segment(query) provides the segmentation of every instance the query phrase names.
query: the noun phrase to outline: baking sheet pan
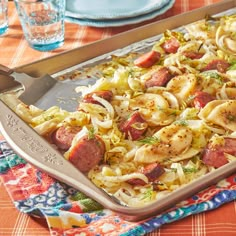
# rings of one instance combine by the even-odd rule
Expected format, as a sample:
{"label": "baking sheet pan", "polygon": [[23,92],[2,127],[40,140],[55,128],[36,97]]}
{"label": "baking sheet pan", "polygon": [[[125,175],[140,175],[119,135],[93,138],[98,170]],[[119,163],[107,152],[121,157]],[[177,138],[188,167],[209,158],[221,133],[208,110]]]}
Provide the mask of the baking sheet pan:
{"label": "baking sheet pan", "polygon": [[[113,210],[124,217],[128,220],[138,220],[146,218],[159,213],[173,206],[180,201],[233,173],[236,171],[236,161],[234,161],[180,188],[156,203],[140,208],[131,208],[120,205],[106,194],[92,184],[67,161],[36,133],[26,124],[10,109],[2,102],[0,102],[2,112],[0,116],[1,125],[0,129],[6,139],[11,146],[18,154],[37,167],[47,172],[54,177],[82,191],[99,202],[106,207]],[[204,18],[206,14],[216,14],[225,11],[227,12],[236,7],[236,1],[223,1],[223,2],[201,9],[139,28],[83,47],[56,56],[14,69],[18,72],[24,72],[34,76],[39,76],[48,73],[58,78],[63,75],[69,75],[71,71],[88,67],[108,59],[111,54],[122,54],[134,50],[138,51],[146,48],[154,42],[158,34],[162,33],[166,29],[174,29],[195,21]],[[54,99],[50,104],[51,97],[49,95],[55,92],[57,98],[61,97],[60,105],[64,104],[64,108],[69,110],[73,109],[76,104],[71,103],[78,94],[73,94],[74,87],[80,84],[87,83],[89,80],[83,79],[72,81],[70,79],[58,83],[54,90],[47,93],[36,105],[43,107],[49,107],[56,104]],[[25,140],[31,140],[29,145],[24,145]],[[72,97],[62,97],[67,93]],[[41,157],[42,153],[44,153],[43,162]],[[66,87],[70,91],[63,91]],[[68,103],[61,101],[71,101]],[[95,82],[91,79],[90,83]]]}

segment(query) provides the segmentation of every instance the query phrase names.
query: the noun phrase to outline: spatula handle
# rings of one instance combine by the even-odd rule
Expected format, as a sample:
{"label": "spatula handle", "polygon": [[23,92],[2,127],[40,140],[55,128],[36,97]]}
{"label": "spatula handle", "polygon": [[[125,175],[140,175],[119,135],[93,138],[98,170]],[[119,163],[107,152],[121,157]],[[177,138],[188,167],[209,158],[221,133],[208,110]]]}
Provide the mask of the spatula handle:
{"label": "spatula handle", "polygon": [[14,71],[10,68],[4,65],[0,64],[0,74],[5,75],[11,75]]}

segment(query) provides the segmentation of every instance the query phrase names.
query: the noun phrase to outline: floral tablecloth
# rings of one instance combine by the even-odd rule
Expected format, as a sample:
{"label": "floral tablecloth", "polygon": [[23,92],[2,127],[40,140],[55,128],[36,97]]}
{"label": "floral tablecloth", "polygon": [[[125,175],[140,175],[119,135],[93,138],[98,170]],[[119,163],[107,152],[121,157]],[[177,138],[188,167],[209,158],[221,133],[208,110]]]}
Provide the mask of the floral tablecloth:
{"label": "floral tablecloth", "polygon": [[82,193],[71,187],[52,178],[45,173],[37,169],[15,154],[8,145],[5,140],[0,140],[0,175],[8,192],[11,196],[15,206],[22,212],[35,216],[46,218],[51,235],[65,235],[69,236],[82,235],[94,235],[98,236],[103,235],[121,235],[125,236],[132,235],[143,235],[154,230],[164,224],[172,222],[194,214],[214,209],[226,203],[236,199],[236,174],[222,180],[216,185],[211,186],[205,190],[180,203],[174,208],[161,214],[147,220],[138,222],[129,222],[123,219],[110,210],[104,208],[99,204],[93,200],[87,197]]}

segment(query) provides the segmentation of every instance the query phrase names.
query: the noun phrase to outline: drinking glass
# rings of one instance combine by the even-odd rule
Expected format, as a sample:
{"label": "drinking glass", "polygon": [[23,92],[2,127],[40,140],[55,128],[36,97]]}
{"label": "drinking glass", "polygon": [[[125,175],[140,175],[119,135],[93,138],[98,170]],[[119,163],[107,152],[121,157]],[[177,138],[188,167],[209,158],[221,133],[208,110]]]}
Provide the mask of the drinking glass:
{"label": "drinking glass", "polygon": [[8,0],[0,0],[0,35],[4,34],[7,31],[8,27]]}
{"label": "drinking glass", "polygon": [[64,41],[64,36],[65,32],[64,28],[65,8],[65,0],[14,0],[18,15],[21,23],[25,38],[31,47],[37,50],[42,51],[49,51],[57,48],[63,45]]}

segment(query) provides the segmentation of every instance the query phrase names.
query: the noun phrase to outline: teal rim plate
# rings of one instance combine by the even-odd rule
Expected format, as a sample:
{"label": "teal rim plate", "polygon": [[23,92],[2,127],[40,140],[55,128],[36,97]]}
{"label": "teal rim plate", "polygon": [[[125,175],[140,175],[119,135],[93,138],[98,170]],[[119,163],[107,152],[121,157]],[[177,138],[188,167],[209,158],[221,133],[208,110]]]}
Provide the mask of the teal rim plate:
{"label": "teal rim plate", "polygon": [[117,19],[133,17],[146,14],[160,9],[164,7],[165,5],[169,3],[169,0],[120,0],[116,1],[108,0],[66,0],[66,16],[76,18],[83,19],[81,18],[98,20],[101,19]]}
{"label": "teal rim plate", "polygon": [[155,18],[155,17],[163,14],[173,6],[175,2],[175,0],[169,0],[163,7],[157,10],[150,12],[146,14],[141,15],[132,17],[117,19],[101,19],[97,20],[93,19],[87,19],[83,18],[73,17],[66,15],[66,21],[69,22],[78,24],[84,26],[103,27],[116,27],[126,25],[139,23],[141,22]]}

